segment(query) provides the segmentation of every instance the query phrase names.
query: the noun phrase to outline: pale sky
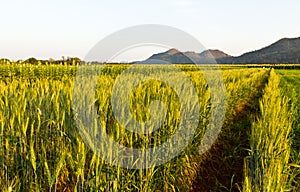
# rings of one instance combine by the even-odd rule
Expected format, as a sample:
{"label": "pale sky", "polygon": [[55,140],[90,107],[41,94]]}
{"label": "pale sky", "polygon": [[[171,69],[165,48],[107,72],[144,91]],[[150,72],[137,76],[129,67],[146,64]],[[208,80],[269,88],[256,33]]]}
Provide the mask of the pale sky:
{"label": "pale sky", "polygon": [[[15,60],[33,57],[40,59],[47,59],[52,58],[59,59],[63,56],[75,56],[83,58],[95,44],[108,35],[124,28],[142,24],[161,24],[178,28],[194,36],[208,49],[219,49],[231,55],[237,56],[245,52],[259,49],[284,37],[300,37],[300,31],[300,0],[253,0],[249,1],[235,0],[154,0],[150,1],[140,0],[116,1],[84,0],[11,0],[9,1],[1,1],[0,12],[0,58],[7,58]],[[150,56],[155,50],[147,48],[146,51],[139,51],[126,55],[118,61],[137,60]]]}

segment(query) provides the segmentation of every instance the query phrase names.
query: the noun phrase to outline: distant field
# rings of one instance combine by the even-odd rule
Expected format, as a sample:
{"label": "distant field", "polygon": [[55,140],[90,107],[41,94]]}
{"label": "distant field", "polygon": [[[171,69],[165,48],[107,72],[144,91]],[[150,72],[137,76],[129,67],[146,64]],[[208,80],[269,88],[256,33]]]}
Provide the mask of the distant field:
{"label": "distant field", "polygon": [[291,88],[296,91],[297,95],[300,96],[300,70],[277,70],[276,72],[281,75],[283,79],[288,83],[286,84],[284,85],[287,86]]}
{"label": "distant field", "polygon": [[[250,65],[246,67],[226,65],[221,67],[227,98],[225,120],[219,137],[209,151],[201,155],[197,153],[210,118],[212,105],[211,90],[199,68],[191,65],[177,65],[192,83],[198,98],[200,111],[196,132],[190,144],[177,156],[164,164],[146,169],[128,169],[109,164],[94,153],[84,141],[78,130],[79,125],[75,123],[77,112],[72,108],[74,79],[79,67],[58,65],[40,66],[27,64],[23,65],[0,65],[0,185],[4,191],[199,191],[299,191],[300,178],[300,144],[297,139],[300,134],[298,127],[298,115],[300,88],[300,70],[275,70],[268,66]],[[182,108],[180,99],[172,87],[166,83],[155,80],[148,80],[137,85],[130,94],[129,101],[130,111],[135,120],[141,122],[149,120],[151,116],[150,102],[157,100],[162,101],[166,107],[166,117],[159,130],[149,134],[139,134],[128,131],[116,118],[111,101],[113,88],[118,79],[130,65],[106,65],[97,79],[97,84],[93,102],[97,110],[97,118],[109,136],[120,144],[129,148],[150,148],[158,146],[167,141],[178,128],[182,115],[178,112]],[[158,76],[168,74],[177,84],[181,84],[181,80],[177,78],[178,72],[165,73],[167,67],[142,65],[134,71],[143,77],[152,71]],[[89,79],[94,69],[87,67],[83,79]],[[111,151],[111,153],[126,154],[126,151]],[[206,69],[213,75],[215,68]],[[180,147],[181,140],[179,138],[178,143]],[[127,81],[131,80],[129,75]]]}

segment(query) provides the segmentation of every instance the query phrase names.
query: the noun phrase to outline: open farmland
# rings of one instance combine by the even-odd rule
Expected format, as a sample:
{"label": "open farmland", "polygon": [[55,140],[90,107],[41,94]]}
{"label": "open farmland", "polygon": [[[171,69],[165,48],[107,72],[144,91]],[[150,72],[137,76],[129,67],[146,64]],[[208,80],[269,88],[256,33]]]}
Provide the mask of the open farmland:
{"label": "open farmland", "polygon": [[[299,134],[297,109],[299,101],[299,87],[300,77],[298,71],[275,71],[269,68],[244,68],[222,67],[222,77],[226,90],[226,112],[222,129],[216,141],[208,151],[200,155],[199,148],[211,117],[212,103],[211,90],[201,70],[191,65],[178,65],[178,67],[192,83],[198,100],[197,106],[186,106],[191,108],[198,107],[201,113],[197,115],[198,123],[191,141],[178,155],[165,163],[145,169],[130,169],[110,164],[94,152],[84,139],[80,131],[86,125],[76,123],[75,119],[80,108],[75,111],[72,105],[75,98],[86,99],[74,96],[74,81],[78,67],[58,65],[38,66],[28,64],[22,65],[0,65],[0,185],[4,191],[270,191],[299,190],[300,145],[297,140]],[[147,134],[134,133],[125,129],[118,120],[111,101],[115,83],[129,65],[106,65],[97,79],[96,89],[93,95],[93,105],[97,110],[97,117],[108,136],[121,145],[131,148],[145,149],[156,147],[167,141],[179,128],[182,115],[178,112],[182,107],[180,98],[174,89],[166,83],[156,80],[143,81],[132,89],[128,102],[132,118],[139,122],[149,121],[152,115],[149,107],[152,101],[161,100],[166,109],[164,122],[160,125],[159,129]],[[138,72],[143,78],[151,69],[157,76],[165,75],[166,66],[151,66],[141,65]],[[288,83],[294,92],[285,90]],[[177,72],[167,74],[176,78]],[[205,69],[209,73],[214,74],[214,70]],[[127,153],[112,150],[111,153]],[[173,80],[179,84],[181,80]],[[94,70],[86,71],[92,74]],[[100,144],[99,147],[108,147]]]}

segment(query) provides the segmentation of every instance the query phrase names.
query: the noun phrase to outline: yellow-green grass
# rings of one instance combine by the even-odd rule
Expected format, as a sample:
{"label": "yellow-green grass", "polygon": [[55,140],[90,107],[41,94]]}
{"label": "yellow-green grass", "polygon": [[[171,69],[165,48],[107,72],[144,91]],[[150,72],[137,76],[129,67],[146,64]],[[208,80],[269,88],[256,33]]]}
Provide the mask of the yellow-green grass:
{"label": "yellow-green grass", "polygon": [[278,70],[275,72],[281,76],[281,87],[284,91],[285,95],[289,97],[290,101],[289,105],[294,106],[296,111],[291,135],[292,139],[292,145],[291,154],[289,162],[290,162],[289,183],[290,188],[294,191],[298,191],[300,187],[300,140],[299,142],[300,134],[300,80],[300,70]]}
{"label": "yellow-green grass", "polygon": [[[210,90],[201,72],[187,66],[180,66],[187,76],[192,81],[198,95],[200,111],[198,128],[192,141],[183,152],[163,165],[143,170],[130,170],[108,164],[94,153],[83,141],[75,123],[72,108],[72,92],[74,84],[74,77],[77,67],[63,66],[1,65],[0,70],[0,166],[0,185],[4,191],[59,191],[179,191],[190,190],[194,181],[201,162],[201,157],[198,152],[202,137],[209,120],[211,111]],[[176,95],[171,88],[157,81],[148,81],[136,87],[131,96],[131,108],[136,119],[143,120],[148,119],[150,114],[142,106],[147,106],[151,99],[160,99],[167,105],[168,111],[166,120],[156,135],[145,136],[131,133],[127,131],[114,119],[110,101],[112,88],[117,77],[128,66],[121,66],[115,65],[104,68],[103,74],[99,76],[95,98],[95,105],[98,109],[99,119],[111,137],[121,144],[131,147],[155,146],[166,140],[176,129],[176,122],[181,119],[176,112],[180,106]],[[257,84],[261,82],[267,70],[255,69],[235,69],[222,71],[227,93],[227,109],[225,122],[230,120],[237,106],[246,101],[251,94],[257,90]],[[151,139],[155,140],[149,143]]]}
{"label": "yellow-green grass", "polygon": [[292,140],[291,134],[295,115],[295,109],[293,105],[290,105],[290,99],[285,94],[284,90],[280,86],[280,76],[276,74],[272,68],[267,86],[265,88],[264,93],[260,101],[260,116],[252,124],[252,130],[250,134],[250,148],[249,155],[245,160],[245,178],[243,191],[287,191],[291,190],[290,181],[290,167],[291,169],[290,160],[292,148],[291,146]]}

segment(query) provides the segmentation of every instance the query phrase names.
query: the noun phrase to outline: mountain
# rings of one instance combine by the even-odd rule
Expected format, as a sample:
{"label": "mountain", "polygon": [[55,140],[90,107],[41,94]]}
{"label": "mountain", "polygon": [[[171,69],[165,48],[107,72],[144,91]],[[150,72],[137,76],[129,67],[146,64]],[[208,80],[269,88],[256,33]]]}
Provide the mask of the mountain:
{"label": "mountain", "polygon": [[213,58],[217,59],[231,57],[231,56],[219,50],[207,50],[199,54],[201,56],[199,57],[209,58]]}
{"label": "mountain", "polygon": [[293,64],[300,63],[300,38],[284,38],[266,47],[256,51],[249,52],[237,57],[225,58],[217,59],[218,64],[219,63],[233,63],[246,64],[244,63],[259,64],[265,63],[272,64],[280,63],[284,64],[289,63]]}
{"label": "mountain", "polygon": [[192,51],[185,52],[181,52],[174,48],[165,52],[156,54],[153,55],[146,60],[141,62],[134,62],[136,63],[153,64],[151,63],[160,64],[168,63],[181,64],[202,63],[216,63],[215,59],[219,59],[223,58],[232,57],[219,50],[207,50],[201,53],[191,52]]}
{"label": "mountain", "polygon": [[204,51],[203,52],[199,54],[201,59],[200,62],[201,63],[206,63],[208,64],[213,63],[217,63],[218,60],[231,58],[233,57],[219,50],[210,50],[212,49]]}
{"label": "mountain", "polygon": [[240,56],[236,57],[231,56],[219,50],[207,50],[200,53],[190,52],[181,52],[174,48],[162,53],[155,54],[150,57],[144,61],[134,63],[145,63],[149,64],[153,63],[160,64],[164,63],[185,64],[193,63],[206,64],[214,63],[235,64],[247,64],[245,63],[254,64],[273,64],[280,63],[284,64],[288,63],[293,64],[300,64],[300,37],[298,38],[284,38],[262,49],[246,53]]}

